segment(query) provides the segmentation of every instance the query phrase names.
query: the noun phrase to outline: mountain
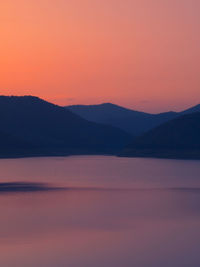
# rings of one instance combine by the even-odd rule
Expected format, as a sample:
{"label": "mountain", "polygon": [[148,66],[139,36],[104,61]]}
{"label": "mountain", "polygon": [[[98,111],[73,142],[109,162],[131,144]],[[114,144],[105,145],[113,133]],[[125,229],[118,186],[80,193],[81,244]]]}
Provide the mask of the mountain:
{"label": "mountain", "polygon": [[66,108],[76,114],[90,121],[100,123],[111,125],[118,128],[122,129],[127,132],[137,136],[161,124],[178,116],[177,112],[169,112],[158,114],[151,114],[132,110],[116,105],[109,103],[105,103],[98,105],[83,105],[67,106]]}
{"label": "mountain", "polygon": [[111,125],[119,128],[133,135],[138,136],[158,126],[179,116],[196,112],[200,112],[200,104],[188,109],[181,112],[168,112],[157,114],[152,114],[133,110],[122,107],[114,104],[108,103],[97,105],[79,105],[67,106],[66,108],[70,110],[74,113],[89,121]]}
{"label": "mountain", "polygon": [[195,113],[196,112],[200,112],[200,104],[197,105],[192,107],[181,112],[180,113],[181,115]]}
{"label": "mountain", "polygon": [[175,158],[200,159],[200,112],[180,116],[177,118],[159,126],[141,136],[134,139],[133,143],[126,147],[120,156],[141,157],[152,157]]}
{"label": "mountain", "polygon": [[[11,136],[16,140],[21,140],[21,142],[30,145],[24,146],[24,154],[49,155],[92,153],[112,153],[117,151],[125,145],[127,145],[133,137],[122,130],[108,125],[102,125],[85,120],[72,112],[64,108],[50,103],[36,97],[30,96],[19,97],[13,96],[9,97],[5,96],[0,96],[0,112],[1,116],[0,125],[0,132],[2,131]],[[13,145],[13,149],[12,153],[18,153]],[[0,156],[3,150],[0,142]]]}
{"label": "mountain", "polygon": [[18,154],[19,152],[22,153],[23,153],[23,151],[32,149],[33,148],[32,145],[27,142],[26,142],[21,139],[6,133],[2,132],[0,132],[0,157],[10,156],[8,155],[12,154],[13,156]]}

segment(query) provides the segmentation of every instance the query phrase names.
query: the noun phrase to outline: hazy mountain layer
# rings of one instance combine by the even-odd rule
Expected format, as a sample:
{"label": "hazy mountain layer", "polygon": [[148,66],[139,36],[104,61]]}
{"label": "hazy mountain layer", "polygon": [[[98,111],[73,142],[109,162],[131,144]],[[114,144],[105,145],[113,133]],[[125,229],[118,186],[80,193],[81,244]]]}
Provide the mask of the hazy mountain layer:
{"label": "hazy mountain layer", "polygon": [[200,158],[200,112],[197,113],[187,114],[161,125],[139,137],[135,138],[132,144],[126,147],[121,154],[122,156],[141,157],[154,157],[177,158]]}

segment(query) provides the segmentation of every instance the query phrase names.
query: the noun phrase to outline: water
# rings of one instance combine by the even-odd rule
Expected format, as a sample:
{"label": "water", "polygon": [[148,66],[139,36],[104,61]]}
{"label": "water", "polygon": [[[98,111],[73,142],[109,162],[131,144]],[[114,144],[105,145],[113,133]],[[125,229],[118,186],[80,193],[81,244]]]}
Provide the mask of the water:
{"label": "water", "polygon": [[0,193],[0,266],[29,267],[63,266],[72,267],[200,267],[200,256],[199,252],[200,240],[200,161],[161,160],[157,159],[133,159],[98,156],[86,156],[84,157],[48,158],[14,159],[0,160],[0,182],[7,182],[42,182],[53,186],[64,187],[69,190],[15,193]]}

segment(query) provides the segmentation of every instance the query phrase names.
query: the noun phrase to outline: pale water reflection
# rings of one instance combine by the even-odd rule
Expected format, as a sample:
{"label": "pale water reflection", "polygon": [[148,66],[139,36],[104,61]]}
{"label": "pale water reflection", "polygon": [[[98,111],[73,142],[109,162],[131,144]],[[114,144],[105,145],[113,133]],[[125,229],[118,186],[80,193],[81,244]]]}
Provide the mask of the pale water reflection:
{"label": "pale water reflection", "polygon": [[148,159],[124,159],[112,157],[70,157],[68,158],[37,158],[9,160],[0,160],[0,174],[1,182],[14,182],[18,181],[29,182],[41,182],[60,187],[68,187],[72,190],[7,193],[0,194],[0,254],[0,266],[11,267],[63,266],[72,267],[172,267],[200,267],[200,261],[199,247],[200,243],[200,161],[179,161]]}

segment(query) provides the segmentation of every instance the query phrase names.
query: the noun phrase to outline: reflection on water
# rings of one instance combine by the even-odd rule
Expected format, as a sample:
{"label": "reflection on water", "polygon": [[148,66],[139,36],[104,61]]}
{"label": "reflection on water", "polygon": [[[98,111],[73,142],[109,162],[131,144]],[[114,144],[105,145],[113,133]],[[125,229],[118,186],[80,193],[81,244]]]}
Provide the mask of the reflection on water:
{"label": "reflection on water", "polygon": [[12,193],[21,192],[33,192],[55,190],[59,188],[50,187],[47,185],[41,183],[21,182],[3,182],[5,183],[0,183],[0,194],[4,193],[9,193],[14,192]]}
{"label": "reflection on water", "polygon": [[66,190],[41,191],[25,193],[21,192],[10,192],[0,194],[0,249],[1,253],[0,266],[34,267],[38,266],[97,267],[161,267],[200,267],[199,247],[200,243],[200,165],[198,161],[183,161],[132,159],[120,159],[112,157],[71,157],[69,158],[55,158],[0,160],[1,182],[9,181],[40,182],[51,185],[65,188]]}

